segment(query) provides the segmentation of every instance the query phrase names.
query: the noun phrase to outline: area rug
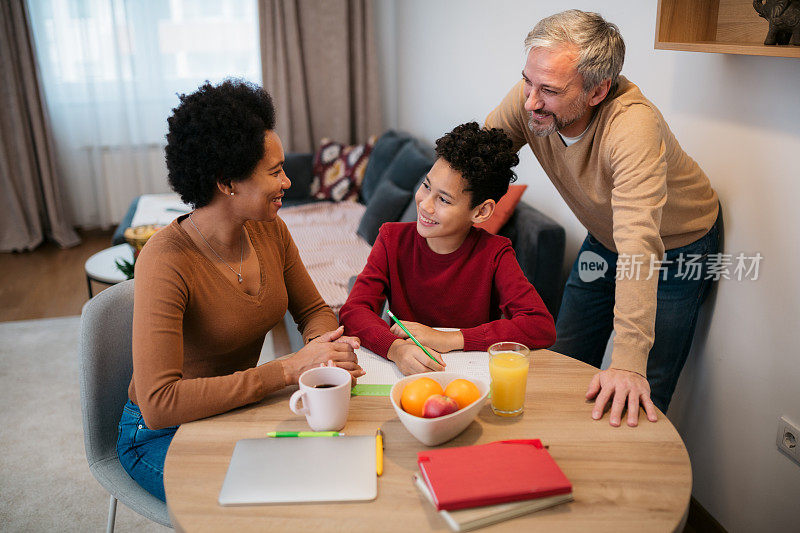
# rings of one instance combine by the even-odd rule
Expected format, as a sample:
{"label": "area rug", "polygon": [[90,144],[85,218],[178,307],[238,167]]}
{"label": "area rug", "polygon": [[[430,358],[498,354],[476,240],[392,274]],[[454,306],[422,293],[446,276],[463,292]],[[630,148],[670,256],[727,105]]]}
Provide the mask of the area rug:
{"label": "area rug", "polygon": [[[90,474],[84,451],[78,375],[78,359],[79,317],[60,318],[0,323],[0,531],[104,531],[106,525],[109,495]],[[117,509],[116,532],[170,531],[119,504]],[[272,342],[269,336],[261,360],[271,359],[270,349]]]}

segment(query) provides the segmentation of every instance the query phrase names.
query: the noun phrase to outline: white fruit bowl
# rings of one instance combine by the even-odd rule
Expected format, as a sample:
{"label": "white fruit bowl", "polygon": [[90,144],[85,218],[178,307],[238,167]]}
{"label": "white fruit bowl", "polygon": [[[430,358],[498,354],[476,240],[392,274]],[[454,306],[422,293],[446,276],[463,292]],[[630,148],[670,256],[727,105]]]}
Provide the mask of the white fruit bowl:
{"label": "white fruit bowl", "polygon": [[[474,419],[488,398],[490,388],[489,383],[481,379],[454,372],[431,372],[408,376],[395,383],[390,391],[390,398],[392,405],[404,427],[419,441],[428,446],[436,446],[452,439],[465,430]],[[409,383],[422,377],[428,377],[438,382],[444,389],[452,381],[459,378],[469,380],[477,386],[481,394],[480,398],[468,406],[448,415],[435,418],[423,418],[412,415],[404,411],[401,406],[401,397],[404,387]]]}

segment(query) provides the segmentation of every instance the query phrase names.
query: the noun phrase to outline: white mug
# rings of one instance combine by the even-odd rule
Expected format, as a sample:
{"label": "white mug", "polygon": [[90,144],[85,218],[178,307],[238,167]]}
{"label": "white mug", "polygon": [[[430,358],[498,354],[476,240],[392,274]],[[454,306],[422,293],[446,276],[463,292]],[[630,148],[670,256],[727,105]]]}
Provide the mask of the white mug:
{"label": "white mug", "polygon": [[[299,379],[299,390],[293,393],[289,402],[290,409],[296,414],[305,416],[310,427],[315,431],[338,431],[344,427],[347,419],[351,392],[351,376],[349,372],[341,368],[333,366],[312,368],[302,373]],[[321,385],[328,385],[324,388],[317,388]],[[299,405],[302,400],[302,406]]]}

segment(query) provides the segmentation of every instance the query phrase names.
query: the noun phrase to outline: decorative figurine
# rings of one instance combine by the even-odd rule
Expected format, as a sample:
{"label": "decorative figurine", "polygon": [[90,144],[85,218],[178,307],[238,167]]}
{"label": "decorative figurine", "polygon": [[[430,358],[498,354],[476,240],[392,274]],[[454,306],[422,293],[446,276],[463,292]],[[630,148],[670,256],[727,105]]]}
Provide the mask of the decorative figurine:
{"label": "decorative figurine", "polygon": [[769,28],[764,45],[787,44],[800,46],[800,0],[753,0],[753,7],[760,16],[769,22]]}

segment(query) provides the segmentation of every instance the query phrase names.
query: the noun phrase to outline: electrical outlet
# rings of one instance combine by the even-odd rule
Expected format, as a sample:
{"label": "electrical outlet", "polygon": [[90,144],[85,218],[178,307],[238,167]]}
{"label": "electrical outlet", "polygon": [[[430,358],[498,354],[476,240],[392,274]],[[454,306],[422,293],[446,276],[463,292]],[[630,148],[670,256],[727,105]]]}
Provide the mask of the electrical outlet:
{"label": "electrical outlet", "polygon": [[780,417],[779,420],[776,444],[779,450],[800,464],[800,426],[794,424],[785,417]]}

